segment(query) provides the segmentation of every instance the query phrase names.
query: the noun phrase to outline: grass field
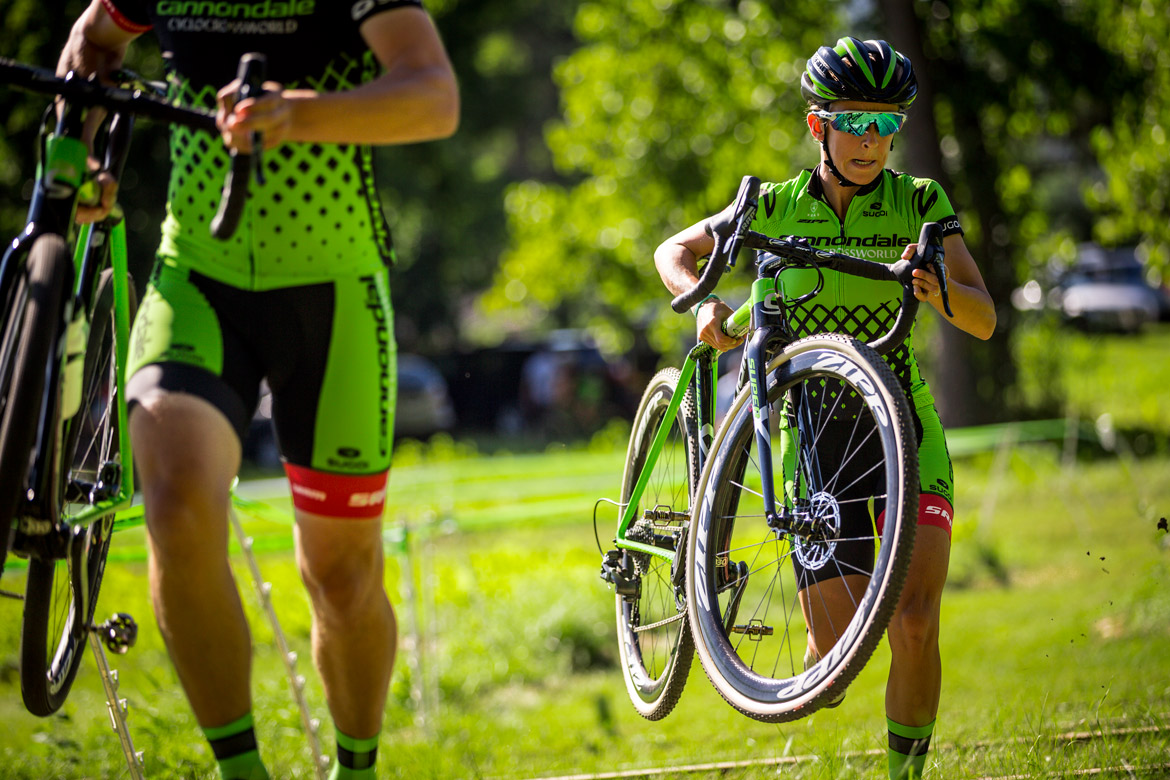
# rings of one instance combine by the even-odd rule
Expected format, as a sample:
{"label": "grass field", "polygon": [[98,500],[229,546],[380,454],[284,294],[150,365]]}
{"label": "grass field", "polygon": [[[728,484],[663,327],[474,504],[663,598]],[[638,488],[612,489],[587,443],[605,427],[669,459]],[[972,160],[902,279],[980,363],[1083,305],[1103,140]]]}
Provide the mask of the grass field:
{"label": "grass field", "polygon": [[[678,709],[661,723],[646,723],[630,707],[616,662],[612,594],[597,576],[599,558],[589,517],[596,497],[614,497],[622,453],[600,442],[594,451],[551,450],[541,455],[469,457],[454,444],[401,452],[392,481],[386,584],[398,608],[402,639],[380,753],[382,776],[408,778],[538,778],[583,775],[708,778],[884,778],[883,686],[888,655],[883,647],[852,687],[843,706],[791,724],[769,725],[747,720],[722,702],[696,664]],[[1170,757],[1170,536],[1157,525],[1170,511],[1170,455],[1095,457],[1066,463],[1060,443],[1009,446],[958,459],[954,551],[943,617],[944,691],[932,755],[932,778],[1075,777],[1168,777]],[[146,599],[141,528],[117,536],[98,615],[127,610],[140,619],[140,642],[127,656],[111,658],[130,706],[129,725],[149,778],[213,778],[212,763],[169,665]],[[44,720],[26,714],[20,702],[18,666],[19,603],[2,601],[0,610],[0,778],[102,778],[127,776],[92,658],[86,658],[73,693],[60,713]],[[262,751],[275,777],[312,777],[308,750],[269,627],[264,621],[241,558],[236,569],[253,625],[255,709]],[[298,654],[312,714],[323,721],[323,744],[333,752],[329,721],[308,653],[307,605],[291,559],[286,503],[252,504],[243,515],[285,630]],[[1102,381],[1087,412],[1096,419],[1126,387]],[[612,534],[613,510],[599,512],[602,543]],[[240,494],[253,497],[272,492],[264,483],[249,483]],[[18,589],[21,572],[5,572],[4,588]]]}

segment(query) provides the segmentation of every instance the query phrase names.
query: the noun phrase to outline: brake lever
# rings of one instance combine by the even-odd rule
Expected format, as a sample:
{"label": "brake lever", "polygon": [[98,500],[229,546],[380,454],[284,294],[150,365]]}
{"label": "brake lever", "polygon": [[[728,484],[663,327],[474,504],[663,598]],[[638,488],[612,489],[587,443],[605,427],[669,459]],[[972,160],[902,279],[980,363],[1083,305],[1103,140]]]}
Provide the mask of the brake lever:
{"label": "brake lever", "polygon": [[[249,70],[246,78],[241,72],[241,84],[238,94],[238,103],[250,98],[257,98],[264,94],[262,68]],[[260,131],[252,131],[251,136],[251,149],[250,156],[252,168],[252,175],[255,181],[261,185],[265,184],[265,178],[262,165],[263,135]]]}
{"label": "brake lever", "polygon": [[954,315],[949,302],[948,287],[947,276],[944,263],[940,257],[936,256],[929,264],[931,270],[935,273],[940,285],[940,295],[942,299],[943,307],[948,317],[953,319]]}
{"label": "brake lever", "polygon": [[953,319],[954,315],[949,304],[949,297],[944,264],[945,256],[941,226],[934,221],[923,225],[912,263],[913,267],[931,270],[939,280],[941,297],[946,315]]}

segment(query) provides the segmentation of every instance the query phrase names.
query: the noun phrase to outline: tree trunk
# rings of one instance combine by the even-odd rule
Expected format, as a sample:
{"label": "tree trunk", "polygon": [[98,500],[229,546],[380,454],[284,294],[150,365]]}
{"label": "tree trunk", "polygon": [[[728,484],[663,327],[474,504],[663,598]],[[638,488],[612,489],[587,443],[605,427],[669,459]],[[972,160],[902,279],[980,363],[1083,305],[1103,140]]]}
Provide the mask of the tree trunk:
{"label": "tree trunk", "polygon": [[[950,325],[945,320],[936,331],[930,382],[942,421],[949,426],[971,425],[1002,418],[1004,391],[1015,379],[1004,320],[1000,322],[988,350],[966,333]],[[891,45],[911,59],[919,83],[911,118],[898,139],[905,144],[910,172],[938,181],[953,199],[952,181],[944,169],[934,110],[934,77],[943,71],[949,84],[955,85],[955,74],[965,68],[961,63],[928,61],[924,53],[922,23],[915,12],[913,0],[880,0],[879,5]],[[1002,283],[993,285],[988,269],[1012,274],[1011,258],[1004,252],[987,253],[995,243],[989,239],[1003,230],[996,226],[1005,224],[995,187],[997,164],[983,153],[982,139],[963,138],[968,142],[975,141],[976,150],[963,145],[964,159],[980,161],[966,169],[965,181],[974,200],[968,211],[976,213],[983,230],[982,247],[966,239],[980,265],[994,300],[1007,301],[1014,275],[1004,291]],[[973,128],[978,135],[978,118],[960,117],[961,105],[954,105],[956,126]],[[992,383],[978,379],[989,375],[981,370],[989,364],[998,367]]]}

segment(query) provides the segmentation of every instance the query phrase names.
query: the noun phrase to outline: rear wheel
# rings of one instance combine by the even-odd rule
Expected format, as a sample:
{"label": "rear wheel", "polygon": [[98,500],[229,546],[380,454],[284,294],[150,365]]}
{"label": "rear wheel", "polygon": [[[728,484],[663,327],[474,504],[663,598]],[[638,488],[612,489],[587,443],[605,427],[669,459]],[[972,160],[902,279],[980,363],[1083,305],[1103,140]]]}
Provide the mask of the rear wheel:
{"label": "rear wheel", "polygon": [[0,343],[0,402],[3,406],[0,428],[0,525],[6,537],[5,552],[10,547],[15,529],[16,509],[24,492],[41,409],[48,365],[52,357],[70,261],[62,237],[54,235],[44,235],[35,240],[20,276],[15,280],[12,298],[6,314],[3,337]]}
{"label": "rear wheel", "polygon": [[[896,606],[912,553],[918,506],[917,445],[906,396],[881,358],[867,346],[845,336],[825,335],[794,342],[766,370],[772,435],[772,467],[776,505],[770,522],[762,499],[759,460],[749,387],[738,394],[714,442],[697,494],[696,520],[689,546],[688,601],[692,626],[703,667],[720,694],[739,711],[762,721],[791,721],[838,701],[878,645]],[[873,519],[884,509],[884,521],[879,531]]]}
{"label": "rear wheel", "polygon": [[[22,693],[28,711],[41,716],[55,712],[65,702],[79,666],[97,601],[109,547],[113,521],[112,515],[74,532],[67,560],[30,559],[21,648]],[[84,365],[81,404],[76,414],[64,423],[60,451],[60,505],[68,516],[115,492],[121,479],[118,416],[115,341],[112,273],[108,270],[100,277],[95,295]],[[132,281],[129,285],[131,320],[136,308]]]}
{"label": "rear wheel", "polygon": [[673,559],[627,550],[620,551],[622,568],[635,586],[633,593],[616,595],[616,617],[622,667],[629,695],[636,710],[647,719],[658,720],[668,715],[682,694],[693,656],[693,642],[688,624],[682,579],[685,575],[685,536],[690,519],[691,501],[697,479],[696,414],[693,392],[689,391],[674,418],[666,419],[669,402],[679,382],[679,371],[666,368],[654,376],[644,394],[634,421],[623,478],[622,505],[627,504],[650,452],[654,438],[661,424],[670,430],[653,468],[626,537],[663,548]]}

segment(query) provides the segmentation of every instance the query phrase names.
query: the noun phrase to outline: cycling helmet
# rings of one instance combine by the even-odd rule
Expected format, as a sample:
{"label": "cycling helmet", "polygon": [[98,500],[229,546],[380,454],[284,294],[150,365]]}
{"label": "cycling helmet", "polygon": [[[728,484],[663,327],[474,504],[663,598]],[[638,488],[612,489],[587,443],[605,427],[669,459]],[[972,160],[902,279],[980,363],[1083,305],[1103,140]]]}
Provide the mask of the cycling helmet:
{"label": "cycling helmet", "polygon": [[917,91],[917,82],[910,59],[894,50],[887,42],[879,40],[861,41],[852,37],[842,37],[834,47],[822,46],[808,62],[801,80],[801,95],[811,104],[823,106],[837,100],[850,100],[896,104],[903,112],[914,101]]}

